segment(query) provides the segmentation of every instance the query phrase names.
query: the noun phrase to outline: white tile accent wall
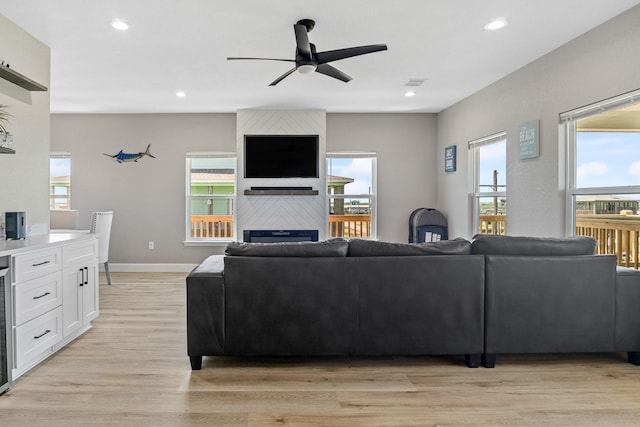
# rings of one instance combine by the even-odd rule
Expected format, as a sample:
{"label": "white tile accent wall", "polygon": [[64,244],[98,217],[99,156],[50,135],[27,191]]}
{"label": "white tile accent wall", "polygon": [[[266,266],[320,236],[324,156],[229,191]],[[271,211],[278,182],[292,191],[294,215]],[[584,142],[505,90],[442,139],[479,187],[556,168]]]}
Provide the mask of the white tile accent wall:
{"label": "white tile accent wall", "polygon": [[[326,218],[327,213],[326,196],[326,165],[324,160],[326,151],[326,112],[322,110],[239,110],[237,116],[238,189],[236,218],[238,235],[241,240],[243,230],[286,229],[309,229],[318,230],[320,240],[325,240],[327,231]],[[281,179],[244,179],[244,134],[262,134],[266,135],[293,134],[319,135],[319,179],[297,179],[293,178]],[[316,196],[244,196],[244,190],[253,186],[309,186],[320,193]]]}

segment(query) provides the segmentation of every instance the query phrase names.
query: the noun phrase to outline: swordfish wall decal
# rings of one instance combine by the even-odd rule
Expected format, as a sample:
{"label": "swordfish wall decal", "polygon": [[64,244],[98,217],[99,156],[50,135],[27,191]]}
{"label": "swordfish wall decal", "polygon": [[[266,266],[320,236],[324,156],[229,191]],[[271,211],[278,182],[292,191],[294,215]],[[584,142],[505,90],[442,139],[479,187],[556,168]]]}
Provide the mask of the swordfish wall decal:
{"label": "swordfish wall decal", "polygon": [[156,158],[149,152],[151,143],[149,144],[144,152],[132,153],[124,153],[121,149],[117,154],[113,155],[108,154],[103,152],[103,154],[114,159],[119,163],[126,162],[132,162],[130,161],[136,162],[144,156],[148,156],[152,158]]}

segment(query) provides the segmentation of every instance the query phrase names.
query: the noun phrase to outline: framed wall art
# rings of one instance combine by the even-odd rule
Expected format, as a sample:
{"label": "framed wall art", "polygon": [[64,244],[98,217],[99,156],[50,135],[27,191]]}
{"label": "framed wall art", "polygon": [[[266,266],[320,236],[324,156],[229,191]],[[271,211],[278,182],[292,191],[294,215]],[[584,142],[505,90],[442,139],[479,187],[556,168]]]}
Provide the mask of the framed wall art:
{"label": "framed wall art", "polygon": [[445,148],[445,172],[455,172],[456,170],[456,146],[454,145],[455,146],[450,146]]}

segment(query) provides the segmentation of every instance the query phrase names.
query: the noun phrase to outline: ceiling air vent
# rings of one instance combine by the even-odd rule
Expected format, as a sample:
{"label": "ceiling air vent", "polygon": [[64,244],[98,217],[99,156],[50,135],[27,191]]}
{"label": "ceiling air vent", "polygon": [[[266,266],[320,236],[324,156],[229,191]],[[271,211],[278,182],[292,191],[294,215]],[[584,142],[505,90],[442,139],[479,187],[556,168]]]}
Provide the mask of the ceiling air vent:
{"label": "ceiling air vent", "polygon": [[427,79],[416,78],[412,78],[407,81],[404,86],[407,87],[417,87],[421,85]]}

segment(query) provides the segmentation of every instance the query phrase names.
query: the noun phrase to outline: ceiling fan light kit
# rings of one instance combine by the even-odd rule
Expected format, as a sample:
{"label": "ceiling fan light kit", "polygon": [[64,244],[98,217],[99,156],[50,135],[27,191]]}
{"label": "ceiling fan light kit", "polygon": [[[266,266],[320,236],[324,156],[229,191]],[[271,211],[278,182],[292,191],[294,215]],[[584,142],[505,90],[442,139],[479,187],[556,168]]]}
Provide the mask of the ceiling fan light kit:
{"label": "ceiling fan light kit", "polygon": [[298,67],[297,66],[297,71],[303,74],[308,74],[316,71],[318,67],[312,64],[305,64]]}
{"label": "ceiling fan light kit", "polygon": [[295,59],[266,58],[252,57],[227,57],[227,60],[268,60],[275,61],[294,62],[295,66],[272,82],[270,86],[276,85],[295,71],[305,74],[316,72],[346,82],[351,81],[351,77],[329,64],[330,62],[361,55],[387,50],[386,44],[380,44],[346,48],[328,51],[317,52],[314,44],[310,43],[307,33],[315,28],[315,21],[308,19],[301,19],[293,26],[296,39],[296,44]]}

